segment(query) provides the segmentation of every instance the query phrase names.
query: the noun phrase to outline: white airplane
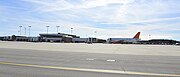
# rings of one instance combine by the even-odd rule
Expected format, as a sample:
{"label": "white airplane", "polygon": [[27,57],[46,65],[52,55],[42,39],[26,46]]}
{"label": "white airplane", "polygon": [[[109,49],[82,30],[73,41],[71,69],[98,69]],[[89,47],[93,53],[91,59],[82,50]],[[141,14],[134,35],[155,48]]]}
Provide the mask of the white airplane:
{"label": "white airplane", "polygon": [[140,32],[139,32],[132,38],[108,38],[107,42],[110,43],[116,44],[117,43],[136,43],[140,40],[139,36],[140,38]]}

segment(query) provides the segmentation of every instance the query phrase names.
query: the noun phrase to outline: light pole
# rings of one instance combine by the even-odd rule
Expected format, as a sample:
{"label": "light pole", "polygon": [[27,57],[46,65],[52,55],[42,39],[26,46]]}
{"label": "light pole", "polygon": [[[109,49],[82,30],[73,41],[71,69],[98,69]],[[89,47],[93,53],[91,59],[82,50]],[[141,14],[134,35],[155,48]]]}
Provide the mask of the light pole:
{"label": "light pole", "polygon": [[29,37],[30,35],[30,30],[31,26],[27,26],[29,27]]}
{"label": "light pole", "polygon": [[56,26],[57,28],[57,34],[58,32],[58,28],[61,26]]}
{"label": "light pole", "polygon": [[18,29],[18,33],[20,36],[20,31]]}
{"label": "light pole", "polygon": [[24,27],[25,31],[25,36],[26,34],[26,27]]}
{"label": "light pole", "polygon": [[93,32],[95,33],[95,37],[96,39],[96,35],[97,31]]}
{"label": "light pole", "polygon": [[48,33],[48,28],[51,26],[46,26],[47,28],[47,35]]}
{"label": "light pole", "polygon": [[72,34],[73,30],[72,32],[73,28],[71,28],[71,36]]}
{"label": "light pole", "polygon": [[21,27],[23,26],[19,26],[20,30],[20,36],[21,34]]}
{"label": "light pole", "polygon": [[151,39],[151,35],[149,33],[149,41]]}
{"label": "light pole", "polygon": [[97,31],[95,31],[95,42],[97,42],[97,40],[96,35]]}

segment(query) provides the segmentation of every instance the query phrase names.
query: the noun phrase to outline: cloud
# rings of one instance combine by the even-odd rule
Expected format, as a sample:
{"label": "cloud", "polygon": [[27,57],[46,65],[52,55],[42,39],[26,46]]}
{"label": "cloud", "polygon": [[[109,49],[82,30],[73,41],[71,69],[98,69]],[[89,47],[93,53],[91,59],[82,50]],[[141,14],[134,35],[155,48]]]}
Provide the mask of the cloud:
{"label": "cloud", "polygon": [[132,2],[135,0],[82,0],[79,2],[80,3],[75,5],[71,2],[69,2],[65,0],[52,0],[54,1],[48,0],[21,0],[23,1],[35,3],[39,5],[42,5],[41,8],[38,9],[43,9],[45,11],[56,11],[60,10],[75,9],[87,9],[91,8],[102,7],[107,6],[113,4],[117,4],[124,5]]}
{"label": "cloud", "polygon": [[[95,36],[94,31],[97,31],[97,37],[101,38],[114,37],[130,37],[134,36],[135,32],[142,31],[142,37],[145,38],[150,34],[154,34],[153,38],[157,37],[172,38],[176,37],[177,38],[178,33],[173,33],[177,35],[175,35],[174,36],[172,32],[168,33],[165,31],[173,31],[175,30],[179,32],[179,25],[180,25],[179,21],[180,17],[179,13],[180,5],[177,4],[180,2],[176,1],[168,0],[165,1],[161,0],[129,0],[79,0],[75,1],[71,0],[20,0],[22,1],[28,4],[29,5],[22,5],[25,6],[33,6],[29,8],[21,7],[17,7],[19,8],[23,8],[24,10],[18,10],[17,11],[16,7],[11,8],[7,8],[9,13],[11,11],[14,13],[12,14],[4,12],[8,15],[3,16],[2,14],[0,18],[10,19],[6,17],[10,17],[15,18],[8,22],[12,22],[13,21],[18,23],[14,25],[16,25],[25,24],[32,25],[34,30],[34,34],[37,34],[41,32],[46,32],[46,25],[50,25],[51,26],[50,31],[52,32],[56,31],[56,25],[60,25],[61,27],[61,31],[69,33],[71,31],[69,30],[72,26],[74,28],[74,32],[78,35],[85,37],[86,36]],[[171,16],[175,14],[178,14],[175,16]],[[24,11],[25,10],[28,10],[28,12]],[[163,32],[158,32],[160,30]],[[7,7],[11,7],[13,6],[9,6]]]}
{"label": "cloud", "polygon": [[33,11],[40,12],[44,12],[59,11],[69,9],[73,7],[73,5],[64,0],[52,0],[54,1],[50,0],[20,0],[22,1],[32,3],[32,6],[38,7],[36,9],[35,7]]}
{"label": "cloud", "polygon": [[85,0],[81,3],[83,4],[78,7],[81,8],[93,8],[98,7],[107,6],[113,4],[118,4],[122,5],[130,3],[134,1],[135,0]]}
{"label": "cloud", "polygon": [[[103,19],[103,22],[112,23],[110,22],[115,23],[122,23],[137,22],[135,21],[140,22],[142,22],[146,20],[149,21],[147,20],[151,21],[149,20],[161,19],[157,17],[161,14],[164,14],[165,12],[167,13],[170,11],[166,8],[169,7],[165,4],[161,3],[158,1],[154,1],[149,3],[148,4],[144,3],[141,4],[137,2],[127,4],[123,5],[119,5],[118,9],[116,9],[112,11],[108,11],[108,9],[105,13],[103,10],[103,13],[99,13],[99,15],[97,14],[99,21],[100,22],[102,22]],[[103,17],[106,16],[106,18]],[[113,8],[115,7],[110,7]],[[105,9],[107,8],[102,8]],[[113,14],[108,14],[111,13]],[[96,17],[95,15],[94,18]],[[100,10],[102,10],[101,8]],[[103,14],[104,13],[106,14]],[[101,15],[102,14],[104,15]]]}
{"label": "cloud", "polygon": [[168,21],[166,22],[176,20],[180,20],[180,17],[174,17],[172,18],[157,18],[153,19],[139,20],[135,21],[123,22],[113,22],[107,23],[109,22],[105,23],[107,22],[102,22],[102,24],[116,24],[129,23],[154,23],[163,22],[161,21],[165,22]]}

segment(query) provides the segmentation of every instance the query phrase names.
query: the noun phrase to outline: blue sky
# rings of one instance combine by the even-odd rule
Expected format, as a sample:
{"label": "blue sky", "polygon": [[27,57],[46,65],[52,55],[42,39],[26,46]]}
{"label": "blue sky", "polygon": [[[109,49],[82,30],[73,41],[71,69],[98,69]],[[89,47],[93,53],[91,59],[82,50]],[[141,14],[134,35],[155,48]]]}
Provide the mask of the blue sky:
{"label": "blue sky", "polygon": [[[180,40],[180,0],[0,0],[0,36],[9,35],[16,34],[14,35],[19,35],[19,26],[21,25],[23,26],[21,32],[22,35],[25,35],[25,27],[27,30],[27,36],[28,34],[28,25],[32,26],[31,29],[31,36],[38,36],[39,33],[46,33],[46,25],[50,26],[49,29],[49,33],[56,33],[56,26],[60,26],[59,31],[65,33],[70,33],[70,28],[73,27],[73,34],[76,34],[82,37],[96,37],[100,38],[117,37],[133,37],[139,30],[141,33],[141,39],[171,39]],[[97,32],[95,35],[95,31]]]}

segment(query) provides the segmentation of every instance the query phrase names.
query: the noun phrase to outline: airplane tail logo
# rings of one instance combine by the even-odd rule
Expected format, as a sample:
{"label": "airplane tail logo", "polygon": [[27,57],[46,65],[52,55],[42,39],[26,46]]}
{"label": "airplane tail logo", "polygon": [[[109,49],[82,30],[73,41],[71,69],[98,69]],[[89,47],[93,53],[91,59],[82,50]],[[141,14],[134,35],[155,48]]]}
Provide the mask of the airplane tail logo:
{"label": "airplane tail logo", "polygon": [[140,33],[139,31],[133,38],[138,39],[139,39]]}

